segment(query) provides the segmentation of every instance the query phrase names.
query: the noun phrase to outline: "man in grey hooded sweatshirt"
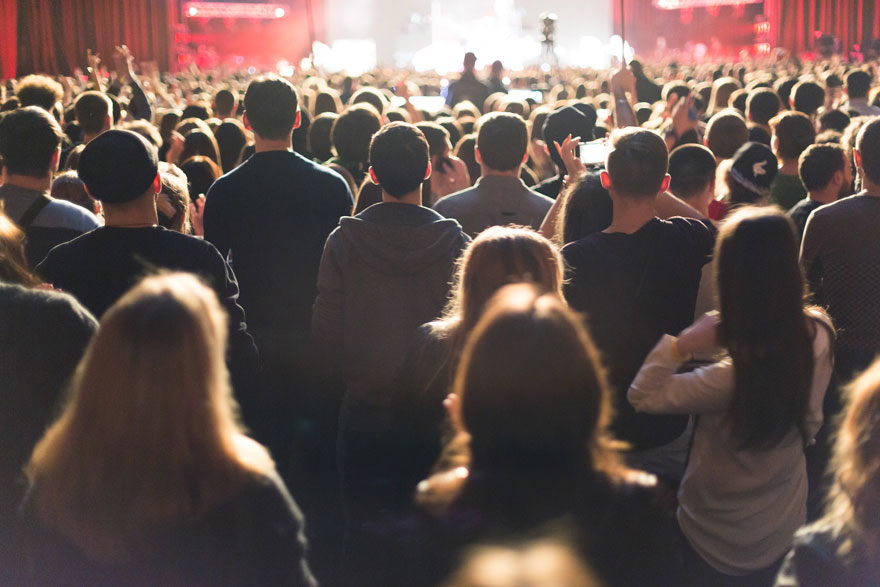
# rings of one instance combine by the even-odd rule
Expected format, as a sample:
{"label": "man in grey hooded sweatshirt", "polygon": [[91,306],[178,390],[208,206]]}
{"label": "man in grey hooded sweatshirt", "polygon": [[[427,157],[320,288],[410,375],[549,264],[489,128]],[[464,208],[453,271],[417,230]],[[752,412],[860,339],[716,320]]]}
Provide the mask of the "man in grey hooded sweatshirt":
{"label": "man in grey hooded sweatshirt", "polygon": [[370,148],[370,179],[383,188],[382,200],[353,217],[344,217],[327,239],[319,270],[317,299],[313,311],[312,334],[317,353],[332,367],[341,368],[346,390],[342,407],[340,445],[346,497],[360,502],[368,494],[391,498],[386,483],[394,475],[391,397],[396,373],[405,356],[408,343],[419,326],[440,316],[446,302],[456,261],[469,239],[456,220],[448,219],[421,204],[421,185],[431,174],[428,144],[422,132],[410,124],[390,123],[373,136]]}

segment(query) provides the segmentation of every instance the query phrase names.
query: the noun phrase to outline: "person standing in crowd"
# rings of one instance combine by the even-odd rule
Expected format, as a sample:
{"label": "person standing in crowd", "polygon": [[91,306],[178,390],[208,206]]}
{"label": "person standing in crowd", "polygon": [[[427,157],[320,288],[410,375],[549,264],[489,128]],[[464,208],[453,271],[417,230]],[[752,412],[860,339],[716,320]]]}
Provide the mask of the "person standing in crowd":
{"label": "person standing in crowd", "polygon": [[877,286],[880,282],[880,236],[874,219],[880,214],[880,119],[873,119],[863,126],[857,137],[854,155],[863,190],[854,196],[821,207],[812,212],[806,223],[801,251],[801,260],[816,303],[826,308],[839,331],[839,337],[836,352],[836,370],[841,381],[847,381],[870,364],[880,350],[880,300],[876,294]]}
{"label": "person standing in crowd", "polygon": [[807,197],[796,204],[788,213],[798,230],[798,237],[802,240],[807,220],[813,210],[849,195],[853,177],[851,169],[841,146],[829,145],[811,145],[799,157],[799,176],[808,193]]}
{"label": "person standing in crowd", "polygon": [[503,93],[507,95],[508,91],[503,79],[504,75],[504,66],[500,60],[497,60],[492,63],[491,68],[490,76],[488,80],[488,84],[489,94],[498,93]]}
{"label": "person standing in crowd", "polygon": [[798,175],[798,164],[801,153],[815,141],[815,129],[809,117],[801,112],[784,112],[771,120],[771,126],[773,130],[772,143],[772,149],[779,162],[779,171],[772,183],[769,198],[770,203],[778,205],[785,211],[789,210],[800,201],[807,196],[807,191]]}
{"label": "person standing in crowd", "polygon": [[229,365],[240,392],[251,382],[259,367],[258,353],[253,340],[247,330],[244,312],[238,302],[238,287],[234,274],[214,247],[201,239],[167,230],[159,226],[156,202],[161,186],[156,149],[138,134],[129,131],[111,130],[103,133],[87,145],[80,158],[78,171],[89,193],[102,203],[106,225],[54,248],[36,268],[36,272],[55,287],[72,294],[98,318],[145,274],[158,269],[171,269],[193,272],[206,280],[221,300],[229,320]]}
{"label": "person standing in crowd", "polygon": [[551,199],[528,188],[519,177],[523,163],[528,159],[528,130],[522,118],[514,114],[497,112],[485,115],[477,122],[479,127],[475,157],[481,168],[481,176],[473,187],[452,194],[441,199],[434,205],[434,209],[443,216],[457,220],[468,235],[474,237],[487,227],[499,225],[514,224],[538,229],[553,203]]}
{"label": "person standing in crowd", "polygon": [[88,211],[69,202],[53,199],[49,196],[53,175],[57,170],[61,151],[62,133],[60,126],[44,109],[31,105],[6,114],[0,120],[0,154],[2,158],[5,181],[0,188],[0,204],[8,216],[27,235],[25,250],[29,266],[34,268],[57,245],[73,239],[100,226],[100,220]]}
{"label": "person standing in crowd", "polygon": [[543,128],[543,139],[551,160],[555,164],[557,173],[556,175],[543,181],[535,187],[535,191],[550,198],[555,200],[562,191],[564,177],[567,172],[562,156],[556,147],[555,143],[563,144],[567,137],[579,138],[581,142],[590,142],[593,138],[597,116],[595,109],[589,108],[583,111],[571,106],[566,106],[550,113],[546,118]]}
{"label": "person standing in crowd", "polygon": [[616,416],[613,429],[616,436],[632,445],[634,451],[627,456],[629,465],[675,480],[681,477],[689,441],[686,433],[687,417],[637,414],[626,401],[626,392],[643,361],[661,335],[678,333],[692,321],[703,266],[711,260],[716,230],[713,224],[694,209],[666,192],[669,183],[667,149],[664,140],[650,130],[633,128],[614,131],[601,181],[610,193],[613,204],[613,221],[606,229],[563,247],[562,253],[569,270],[564,295],[573,309],[585,313],[590,332],[605,360],[614,395]]}
{"label": "person standing in crowd", "polygon": [[[818,308],[804,307],[804,282],[797,256],[797,244],[791,220],[773,209],[746,208],[734,213],[722,227],[715,254],[720,313],[708,313],[677,337],[665,334],[650,352],[628,391],[627,398],[637,411],[656,414],[698,414],[686,471],[678,491],[678,521],[685,538],[685,566],[690,586],[771,585],[796,530],[806,521],[808,486],[804,448],[812,443],[823,421],[823,399],[832,375],[834,334],[830,319]],[[695,355],[720,350],[727,353],[721,360],[691,372],[680,372],[681,366]]]}
{"label": "person standing in crowd", "polygon": [[469,101],[472,103],[482,112],[486,98],[489,96],[489,88],[484,84],[478,80],[474,71],[477,59],[476,55],[471,52],[467,52],[464,57],[463,66],[463,71],[459,79],[451,84],[448,89],[446,102],[448,106],[453,107],[460,102]]}
{"label": "person standing in crowd", "polygon": [[112,114],[112,103],[105,93],[94,91],[89,91],[79,94],[74,103],[74,111],[77,123],[83,132],[82,144],[87,144],[101,133],[111,128],[113,119]]}
{"label": "person standing in crowd", "polygon": [[868,97],[871,87],[871,74],[861,69],[854,69],[845,77],[846,87],[846,92],[848,97],[847,104],[848,108],[857,112],[859,116],[876,116],[880,115],[880,107],[868,103]]}
{"label": "person standing in crowd", "polygon": [[245,435],[236,420],[236,410],[224,364],[226,317],[213,292],[189,274],[172,274],[145,279],[109,309],[73,380],[71,396],[60,416],[36,446],[26,470],[31,487],[23,505],[21,579],[40,585],[129,584],[316,585],[308,567],[302,516],[276,472],[267,450]]}
{"label": "person standing in crowd", "polygon": [[674,195],[701,213],[705,217],[709,217],[709,205],[714,200],[716,179],[717,162],[713,153],[709,148],[695,144],[686,144],[675,148],[669,155],[669,172],[670,178],[669,191]]}

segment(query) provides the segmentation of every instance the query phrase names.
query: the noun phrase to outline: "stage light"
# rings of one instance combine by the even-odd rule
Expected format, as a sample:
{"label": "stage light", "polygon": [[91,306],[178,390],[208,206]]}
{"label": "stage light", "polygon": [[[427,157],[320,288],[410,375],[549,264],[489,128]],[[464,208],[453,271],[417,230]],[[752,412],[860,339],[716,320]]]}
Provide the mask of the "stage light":
{"label": "stage light", "polygon": [[283,18],[285,15],[285,9],[281,7],[279,7],[275,9],[274,13],[276,18]]}
{"label": "stage light", "polygon": [[189,17],[196,17],[198,14],[198,8],[194,6],[190,6],[188,9],[187,13]]}

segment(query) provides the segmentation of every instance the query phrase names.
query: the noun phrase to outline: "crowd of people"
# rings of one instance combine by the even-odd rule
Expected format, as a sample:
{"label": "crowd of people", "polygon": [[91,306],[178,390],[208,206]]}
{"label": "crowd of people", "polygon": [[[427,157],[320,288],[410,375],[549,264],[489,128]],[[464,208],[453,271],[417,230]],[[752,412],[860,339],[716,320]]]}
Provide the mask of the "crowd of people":
{"label": "crowd of people", "polygon": [[572,585],[866,586],[880,584],[880,359],[880,91],[875,63],[801,62],[791,57],[732,64],[631,63],[605,71],[508,72],[496,61],[484,81],[470,53],[458,78],[383,69],[356,77],[301,71],[291,78],[228,71],[162,73],[119,46],[106,67],[90,52],[87,74],[23,77],[3,85],[0,123],[0,585]]}

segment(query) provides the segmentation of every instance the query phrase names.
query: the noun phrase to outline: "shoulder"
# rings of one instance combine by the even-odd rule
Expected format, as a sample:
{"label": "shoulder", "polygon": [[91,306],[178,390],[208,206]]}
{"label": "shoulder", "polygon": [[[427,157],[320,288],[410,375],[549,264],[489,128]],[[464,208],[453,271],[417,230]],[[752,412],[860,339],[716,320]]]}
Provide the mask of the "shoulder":
{"label": "shoulder", "polygon": [[561,254],[567,263],[585,256],[589,256],[590,252],[594,250],[598,243],[606,237],[605,233],[597,232],[576,241],[566,244],[561,250]]}
{"label": "shoulder", "polygon": [[86,232],[90,231],[100,226],[100,222],[97,217],[87,210],[64,200],[52,199],[34,220],[32,226],[36,227],[59,228],[64,228]]}
{"label": "shoulder", "polygon": [[525,189],[525,193],[529,196],[531,200],[540,205],[548,208],[553,206],[554,200],[551,198],[535,190],[523,185]]}
{"label": "shoulder", "polygon": [[448,212],[462,205],[466,205],[472,199],[477,195],[477,187],[471,187],[448,195],[438,200],[433,206],[434,210],[442,214],[444,213],[444,211]]}

